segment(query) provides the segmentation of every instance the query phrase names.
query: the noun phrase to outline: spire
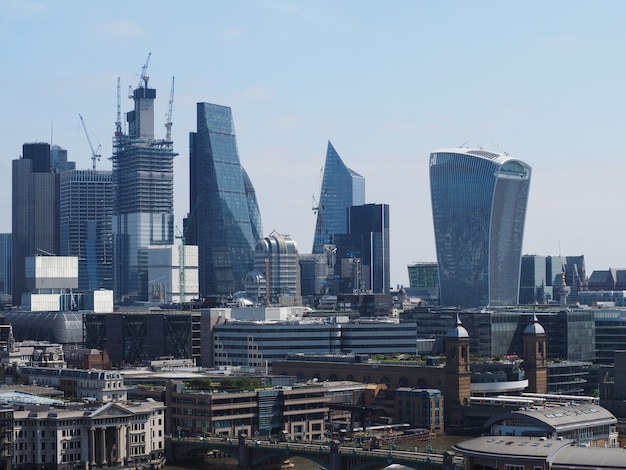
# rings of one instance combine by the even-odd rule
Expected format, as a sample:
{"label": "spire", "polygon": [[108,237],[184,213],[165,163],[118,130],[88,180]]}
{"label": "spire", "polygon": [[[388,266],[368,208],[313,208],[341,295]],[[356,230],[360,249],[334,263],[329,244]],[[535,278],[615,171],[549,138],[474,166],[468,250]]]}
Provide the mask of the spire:
{"label": "spire", "polygon": [[469,338],[469,335],[467,331],[462,325],[459,314],[457,312],[456,317],[456,319],[455,326],[447,332],[447,337],[464,338]]}
{"label": "spire", "polygon": [[536,313],[533,313],[533,317],[530,324],[526,327],[524,331],[524,335],[532,335],[545,334],[545,331],[541,324],[540,324],[536,315]]}

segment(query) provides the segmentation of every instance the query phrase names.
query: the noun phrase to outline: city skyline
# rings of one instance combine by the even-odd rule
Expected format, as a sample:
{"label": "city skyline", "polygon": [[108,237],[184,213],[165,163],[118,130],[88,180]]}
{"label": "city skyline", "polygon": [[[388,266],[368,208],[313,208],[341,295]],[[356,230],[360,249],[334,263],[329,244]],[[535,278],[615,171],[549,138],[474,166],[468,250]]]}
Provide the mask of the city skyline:
{"label": "city skyline", "polygon": [[[195,128],[195,104],[202,101],[228,105],[236,113],[239,154],[254,185],[264,223],[264,237],[274,230],[291,236],[304,253],[312,245],[315,223],[311,200],[316,194],[327,141],[333,142],[345,163],[367,179],[366,202],[390,205],[391,285],[408,284],[407,264],[436,259],[428,179],[428,155],[436,149],[464,144],[513,155],[533,166],[533,185],[528,204],[523,253],[546,255],[585,255],[588,271],[626,267],[626,256],[619,251],[622,222],[610,212],[626,168],[618,141],[624,123],[622,78],[626,72],[619,59],[626,38],[618,21],[626,11],[626,5],[612,0],[596,4],[560,1],[507,6],[489,2],[434,4],[401,0],[390,5],[373,2],[317,2],[313,5],[280,1],[197,3],[183,9],[165,2],[114,2],[89,6],[70,1],[53,3],[0,0],[0,36],[6,46],[0,53],[6,72],[0,79],[5,95],[2,133],[5,156],[1,163],[0,207],[7,216],[0,221],[0,232],[10,232],[11,161],[20,155],[23,143],[40,141],[63,146],[79,169],[90,168],[92,156],[77,114],[84,116],[91,138],[102,147],[98,170],[110,170],[111,137],[115,129],[117,76],[122,77],[122,110],[128,110],[127,87],[136,85],[147,54],[153,54],[147,71],[158,94],[155,106],[155,135],[162,139],[172,75],[176,77],[172,132],[175,153],[175,223],[180,229],[188,208],[188,133]],[[199,44],[206,45],[206,60],[196,59]]]}

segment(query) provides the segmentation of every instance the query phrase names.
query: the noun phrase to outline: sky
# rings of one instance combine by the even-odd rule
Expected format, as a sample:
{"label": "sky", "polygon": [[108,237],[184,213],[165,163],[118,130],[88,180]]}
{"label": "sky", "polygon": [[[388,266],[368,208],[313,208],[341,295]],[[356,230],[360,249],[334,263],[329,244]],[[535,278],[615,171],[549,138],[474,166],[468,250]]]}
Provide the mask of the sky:
{"label": "sky", "polygon": [[626,184],[626,152],[621,144],[626,122],[626,2],[565,0],[512,2],[495,1],[345,0],[289,1],[285,0],[167,1],[0,0],[0,214],[0,232],[11,232],[11,161],[20,157],[24,142],[51,142],[64,148],[80,170],[92,167],[91,150],[79,118],[82,114],[91,140],[103,156],[96,168],[109,171],[117,108],[117,80],[120,76],[122,114],[132,109],[127,88],[136,86],[149,53],[149,85],[157,90],[154,130],[163,138],[171,84],[175,76],[172,134],[175,152],[175,223],[179,228],[188,209],[188,133],[196,129],[196,102],[208,102],[232,107],[240,159],[255,187],[266,237],[273,231],[292,236],[302,253],[310,253],[315,227],[314,200],[319,194],[327,144],[330,140],[346,165],[366,178],[366,202],[390,205],[391,286],[408,285],[407,264],[436,260],[428,170],[428,155],[437,149],[464,146],[505,152],[533,167],[522,252],[540,255],[584,255],[588,276],[594,270],[626,267],[626,219],[621,215]]}

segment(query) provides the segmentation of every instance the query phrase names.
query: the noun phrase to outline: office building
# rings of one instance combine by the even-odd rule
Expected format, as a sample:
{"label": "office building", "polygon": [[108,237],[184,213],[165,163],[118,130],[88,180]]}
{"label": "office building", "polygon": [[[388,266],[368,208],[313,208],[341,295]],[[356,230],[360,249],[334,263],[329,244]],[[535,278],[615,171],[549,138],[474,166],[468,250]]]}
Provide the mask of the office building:
{"label": "office building", "polygon": [[58,254],[60,250],[59,217],[59,176],[51,167],[50,145],[46,143],[27,143],[23,145],[22,157],[12,161],[12,301],[14,305],[22,305],[22,295],[26,290],[25,258],[41,254]]}
{"label": "office building", "polygon": [[262,235],[261,217],[253,187],[248,176],[240,163],[231,108],[209,103],[197,103],[197,132],[190,134],[190,211],[186,225],[188,243],[198,244],[200,295],[205,296],[226,296],[238,291],[243,291],[246,276],[254,267],[254,255],[255,245]]}
{"label": "office building", "polygon": [[334,234],[346,234],[348,229],[347,216],[348,207],[365,204],[365,178],[346,166],[332,144],[328,141],[328,145],[319,200],[314,208],[317,212],[317,216],[312,253],[322,253],[325,245],[334,245]]}
{"label": "office building", "polygon": [[[314,254],[299,254],[301,289],[302,296],[308,298],[313,299],[318,298],[324,295],[328,292],[329,280],[329,270],[332,274],[332,269],[329,269],[328,256],[326,252]],[[305,302],[308,304],[311,302]]]}
{"label": "office building", "polygon": [[149,248],[149,301],[153,303],[161,303],[165,304],[189,302],[199,297],[198,286],[198,247],[194,245],[170,245],[166,246],[153,246]]}
{"label": "office building", "polygon": [[60,173],[60,254],[64,256],[74,256],[78,258],[78,289],[88,291],[103,288],[113,290],[113,239],[112,230],[113,194],[112,173],[108,171],[82,170],[71,170]]}
{"label": "office building", "polygon": [[[288,354],[337,354],[347,352],[358,354],[415,354],[417,337],[415,325],[402,324],[385,319],[359,322],[348,322],[347,318],[343,317],[334,322],[324,319],[314,320],[289,318],[269,321],[230,319],[223,323],[215,324],[212,328],[214,361],[210,366],[246,366],[260,368],[271,367],[274,361],[286,359]],[[211,316],[219,315],[219,309],[211,309]]]}
{"label": "office building", "polygon": [[139,364],[146,361],[168,356],[177,359],[189,359],[201,365],[201,352],[204,348],[201,344],[201,316],[199,310],[179,311],[137,309],[117,310],[115,313],[97,313],[85,312],[81,317],[81,342],[86,348],[106,350],[113,366],[118,368],[124,364]]}
{"label": "office building", "polygon": [[83,313],[75,311],[34,312],[12,311],[8,311],[3,314],[6,323],[11,323],[13,330],[13,334],[16,341],[25,341],[29,340],[40,341],[46,341],[63,345],[68,350],[75,349],[82,346],[84,340],[83,335]]}
{"label": "office building", "polygon": [[255,258],[254,269],[246,277],[246,295],[258,303],[269,305],[302,305],[302,300],[300,284],[300,268],[297,245],[289,235],[281,235],[274,230],[270,235],[257,242],[255,250]]}
{"label": "office building", "polygon": [[385,204],[367,204],[358,206],[350,206],[347,211],[347,232],[343,234],[336,233],[334,237],[337,249],[337,257],[340,261],[340,278],[344,281],[341,288],[341,292],[384,294],[390,294],[390,256],[389,233],[389,206]]}
{"label": "office building", "polygon": [[479,149],[458,148],[438,150],[430,154],[430,175],[431,197],[440,285],[440,301],[442,306],[477,307],[495,305],[515,305],[518,301],[521,254],[525,219],[531,174],[530,166],[505,154],[500,154]]}
{"label": "office building", "polygon": [[438,272],[437,263],[431,262],[419,262],[408,265],[407,267],[409,279],[409,287],[414,288],[438,288]]}
{"label": "office building", "polygon": [[542,304],[554,302],[559,302],[559,291],[561,287],[563,275],[565,267],[565,257],[557,256],[523,255],[521,262],[519,304]]}
{"label": "office building", "polygon": [[115,302],[121,304],[148,300],[148,247],[154,245],[172,245],[174,241],[173,184],[173,142],[168,139],[156,139],[154,131],[154,102],[157,90],[148,87],[148,78],[143,70],[142,81],[133,92],[134,110],[127,113],[128,135],[122,132],[119,124],[113,141],[112,174],[114,197],[112,227],[114,246],[113,267]]}
{"label": "office building", "polygon": [[[469,331],[472,350],[477,356],[488,357],[522,354],[523,348],[523,332],[535,313],[547,334],[547,358],[574,361],[595,361],[596,351],[598,313],[603,314],[603,310],[594,310],[581,308],[568,310],[557,305],[538,309],[522,308],[515,309],[505,308],[495,308],[487,311],[462,310],[459,314],[464,326]],[[441,309],[417,309],[401,315],[401,321],[419,325],[419,337],[437,339],[435,349],[442,351],[441,342],[446,332],[446,328],[455,317],[458,312]],[[610,312],[612,316],[606,318],[613,318],[614,312]],[[594,321],[594,311],[596,316]]]}
{"label": "office building", "polygon": [[266,387],[262,390],[243,390],[214,392],[187,388],[184,383],[170,381],[166,387],[167,425],[166,432],[188,435],[198,435],[209,433],[219,436],[232,436],[238,433],[250,436],[272,437],[282,439],[286,436],[305,442],[318,442],[325,437],[325,419],[329,413],[329,404],[331,400],[332,384],[304,385],[270,388]]}
{"label": "office building", "polygon": [[11,275],[12,257],[11,259],[12,251],[12,233],[0,233],[0,295],[6,297],[10,298],[12,291]]}

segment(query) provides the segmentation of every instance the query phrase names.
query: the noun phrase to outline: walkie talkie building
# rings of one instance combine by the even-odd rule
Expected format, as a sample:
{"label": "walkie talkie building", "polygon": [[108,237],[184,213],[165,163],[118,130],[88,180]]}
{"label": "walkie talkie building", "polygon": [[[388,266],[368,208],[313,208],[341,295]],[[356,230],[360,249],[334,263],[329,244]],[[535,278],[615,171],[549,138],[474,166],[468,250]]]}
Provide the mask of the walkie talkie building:
{"label": "walkie talkie building", "polygon": [[480,307],[494,305],[513,305],[518,303],[520,268],[524,227],[531,175],[530,165],[506,155],[479,149],[456,148],[439,150],[430,154],[430,185],[439,277],[441,306]]}

